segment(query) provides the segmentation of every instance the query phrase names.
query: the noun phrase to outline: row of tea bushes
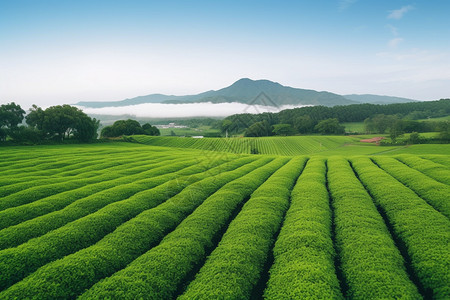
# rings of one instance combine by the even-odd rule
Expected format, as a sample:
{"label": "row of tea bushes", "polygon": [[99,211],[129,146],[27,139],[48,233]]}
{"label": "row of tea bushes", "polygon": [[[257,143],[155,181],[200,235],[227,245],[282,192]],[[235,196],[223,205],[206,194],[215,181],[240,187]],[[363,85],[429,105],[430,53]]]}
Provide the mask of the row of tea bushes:
{"label": "row of tea bushes", "polygon": [[382,217],[378,212],[371,198],[354,173],[348,161],[342,158],[330,158],[327,163],[328,167],[327,176],[334,214],[336,246],[343,276],[345,280],[346,292],[346,299],[381,299],[396,298],[417,299],[421,298],[414,283],[409,279],[402,257],[394,242]]}
{"label": "row of tea bushes", "polygon": [[291,189],[302,170],[305,163],[305,158],[295,158],[275,173],[255,191],[236,217],[230,224],[218,245],[211,253],[193,281],[188,285],[185,292],[179,299],[224,299],[228,298],[241,299],[249,299],[263,273],[270,251],[280,227],[285,213],[289,206]]}
{"label": "row of tea bushes", "polygon": [[443,214],[448,218],[450,218],[450,203],[449,199],[450,193],[450,186],[435,180],[414,169],[411,168],[393,158],[387,157],[377,157],[372,159],[375,163],[389,174],[415,192],[437,210]]}
{"label": "row of tea bushes", "polygon": [[419,280],[425,297],[439,299],[450,299],[450,274],[448,267],[450,263],[449,247],[450,241],[450,220],[432,207],[411,190],[378,167],[368,158],[350,158],[351,163],[359,178],[371,195],[379,208],[383,211],[397,238],[402,242],[411,261],[412,269]]}
{"label": "row of tea bushes", "polygon": [[[136,194],[136,184],[132,183],[123,186],[121,190],[112,195],[130,193],[120,201],[112,203],[93,213],[65,225],[44,235],[29,241],[15,248],[11,248],[0,251],[0,288],[6,287],[20,280],[29,273],[33,272],[39,267],[54,260],[89,246],[98,241],[121,224],[145,210],[158,205],[175,195],[194,182],[211,176],[213,169],[207,169],[199,163],[190,167],[190,172],[185,172],[184,176],[170,180],[165,179],[162,184],[150,189],[144,189]],[[217,173],[223,172],[223,167],[217,166]],[[93,201],[85,203],[87,207],[91,202],[94,206]],[[217,164],[224,163],[218,159]],[[101,199],[105,202],[109,199]],[[234,168],[234,164],[229,167]]]}
{"label": "row of tea bushes", "polygon": [[274,262],[269,271],[270,275],[264,295],[267,299],[342,299],[339,282],[335,272],[334,259],[335,255],[331,232],[332,216],[326,184],[326,168],[325,159],[317,158],[312,158],[308,162],[303,172],[299,178],[292,192],[291,203],[279,235],[273,250],[274,256]]}
{"label": "row of tea bushes", "polygon": [[[30,276],[0,294],[0,297],[12,298],[16,297],[59,298],[69,298],[82,292],[100,279],[110,275],[124,267],[136,258],[144,253],[148,248],[157,244],[162,238],[166,234],[176,226],[208,197],[219,188],[229,182],[236,179],[269,162],[271,158],[262,158],[256,161],[252,158],[243,158],[231,162],[226,166],[222,166],[220,174],[211,169],[204,173],[195,174],[188,180],[191,184],[187,185],[182,191],[161,204],[145,211],[118,227],[115,231],[105,237],[97,243],[80,251],[49,264],[41,268]],[[155,191],[153,195],[147,194],[142,201],[154,200],[159,194]],[[136,205],[137,201],[128,201],[130,205]],[[180,188],[185,186],[180,180]]]}

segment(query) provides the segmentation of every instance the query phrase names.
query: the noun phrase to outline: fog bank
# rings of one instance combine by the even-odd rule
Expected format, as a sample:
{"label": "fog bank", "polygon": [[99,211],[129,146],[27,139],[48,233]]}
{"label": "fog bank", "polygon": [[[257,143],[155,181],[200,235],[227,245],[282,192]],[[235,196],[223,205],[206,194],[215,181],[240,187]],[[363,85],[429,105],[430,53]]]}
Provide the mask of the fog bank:
{"label": "fog bank", "polygon": [[302,107],[305,105],[285,105],[278,107],[255,105],[251,105],[239,103],[215,103],[207,102],[203,103],[176,104],[148,103],[130,106],[95,108],[80,107],[86,114],[107,115],[132,115],[137,117],[160,118],[172,118],[195,117],[224,117],[235,114],[248,113],[254,114],[266,112],[278,112],[285,109],[289,109],[298,107]]}

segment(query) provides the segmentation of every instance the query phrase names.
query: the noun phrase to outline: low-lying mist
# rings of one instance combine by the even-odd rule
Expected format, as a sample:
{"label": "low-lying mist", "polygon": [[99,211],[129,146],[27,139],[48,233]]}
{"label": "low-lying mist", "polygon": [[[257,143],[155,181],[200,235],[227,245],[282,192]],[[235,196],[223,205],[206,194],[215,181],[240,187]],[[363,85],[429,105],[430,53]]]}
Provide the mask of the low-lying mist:
{"label": "low-lying mist", "polygon": [[206,102],[204,103],[174,104],[150,103],[128,106],[114,107],[96,108],[80,107],[85,113],[95,115],[130,115],[138,117],[157,118],[172,118],[195,117],[224,117],[235,114],[248,113],[254,114],[266,112],[271,112],[275,113],[285,109],[300,107],[304,105],[285,105],[277,107],[258,105],[251,105],[239,103],[216,103]]}

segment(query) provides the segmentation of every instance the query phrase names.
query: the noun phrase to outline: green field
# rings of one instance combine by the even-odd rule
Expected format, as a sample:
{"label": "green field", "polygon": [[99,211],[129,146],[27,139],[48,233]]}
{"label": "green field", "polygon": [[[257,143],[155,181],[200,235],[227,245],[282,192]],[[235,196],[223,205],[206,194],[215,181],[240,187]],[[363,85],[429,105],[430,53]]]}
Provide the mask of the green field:
{"label": "green field", "polygon": [[241,138],[204,138],[200,139],[181,137],[163,137],[141,136],[133,136],[130,138],[139,143],[154,146],[197,149],[212,151],[226,152],[240,154],[260,154],[289,156],[300,155],[342,155],[346,156],[359,155],[368,155],[405,153],[420,154],[446,154],[450,153],[450,148],[449,144],[437,145],[386,146],[378,146],[374,144],[358,142],[359,140],[378,136],[380,135],[364,135],[360,136],[303,136],[281,137]]}
{"label": "green field", "polygon": [[[446,145],[416,145],[405,149],[416,149],[417,155],[406,154],[391,156],[361,156],[361,149],[351,150],[350,137],[308,137],[311,139],[277,138],[260,139],[254,144],[269,152],[287,149],[283,154],[296,153],[295,146],[312,155],[290,156],[237,154],[196,149],[181,149],[122,142],[86,145],[11,147],[0,147],[0,299],[260,299],[395,299],[450,299],[449,251],[450,233],[450,156],[429,153],[450,150]],[[160,144],[172,142],[170,138],[156,138]],[[386,150],[390,147],[359,146]]]}

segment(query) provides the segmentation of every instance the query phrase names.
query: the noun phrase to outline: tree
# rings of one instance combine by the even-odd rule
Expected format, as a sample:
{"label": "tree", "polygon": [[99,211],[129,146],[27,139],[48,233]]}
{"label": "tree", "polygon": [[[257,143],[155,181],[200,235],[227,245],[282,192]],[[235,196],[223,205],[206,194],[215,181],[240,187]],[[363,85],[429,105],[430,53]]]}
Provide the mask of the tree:
{"label": "tree", "polygon": [[329,118],[331,119],[326,119],[321,121],[315,126],[315,130],[320,133],[323,134],[343,134],[345,131],[345,127],[339,124],[339,123],[338,119],[334,118]]}
{"label": "tree", "polygon": [[76,119],[73,134],[76,139],[84,142],[97,138],[97,132],[100,125],[100,121],[95,119],[95,118],[92,119],[86,115],[82,115],[80,114]]}
{"label": "tree", "polygon": [[33,104],[29,111],[30,111],[28,114],[25,118],[28,125],[36,128],[40,130],[44,129],[43,128],[44,116],[45,112],[39,107],[34,104]]}
{"label": "tree", "polygon": [[440,139],[441,139],[448,142],[449,140],[450,142],[450,122],[448,121],[443,121],[445,122],[440,122],[439,127],[439,135]]}
{"label": "tree", "polygon": [[390,123],[389,128],[389,133],[390,137],[393,142],[396,142],[397,137],[403,134],[404,133],[403,128],[403,124],[402,120],[398,119],[395,120]]}
{"label": "tree", "polygon": [[150,123],[145,123],[147,124],[142,125],[142,129],[143,129],[145,134],[147,135],[156,136],[160,136],[160,132],[158,128],[149,124]]}
{"label": "tree", "polygon": [[20,106],[21,105],[17,105],[13,102],[10,103],[1,105],[0,108],[0,127],[6,127],[10,129],[12,129],[17,128],[18,124],[19,124],[23,121],[25,112]]}
{"label": "tree", "polygon": [[1,105],[0,106],[0,141],[6,141],[7,137],[13,135],[18,129],[18,125],[23,121],[25,112],[21,107],[13,102]]}
{"label": "tree", "polygon": [[300,133],[304,134],[308,133],[312,133],[316,124],[314,120],[308,115],[302,115],[304,116],[300,116],[294,119],[294,129]]}
{"label": "tree", "polygon": [[294,130],[290,124],[276,124],[272,126],[274,127],[273,132],[275,135],[286,136],[292,135],[294,134]]}
{"label": "tree", "polygon": [[228,131],[233,123],[232,122],[231,120],[227,119],[226,119],[222,121],[220,125],[220,129],[222,133],[224,133],[228,132]]}
{"label": "tree", "polygon": [[68,138],[72,135],[77,139],[81,141],[87,141],[96,138],[98,128],[100,124],[98,120],[92,119],[78,108],[68,105],[63,105],[53,106],[43,110],[35,105],[33,105],[29,113],[26,117],[27,124],[32,127],[42,131],[43,134],[49,136],[50,138],[55,137],[62,141],[66,138]]}
{"label": "tree", "polygon": [[104,137],[117,137],[125,135],[144,134],[148,135],[159,136],[160,132],[158,128],[147,123],[141,127],[140,123],[135,120],[129,119],[127,120],[119,120],[115,122],[112,126],[107,126],[102,129],[101,136]]}
{"label": "tree", "polygon": [[409,143],[412,144],[418,144],[420,143],[422,138],[421,137],[418,132],[412,132],[409,137]]}
{"label": "tree", "polygon": [[265,120],[263,121],[257,122],[253,124],[245,130],[244,135],[244,136],[249,137],[257,137],[268,136],[272,135],[273,127]]}

